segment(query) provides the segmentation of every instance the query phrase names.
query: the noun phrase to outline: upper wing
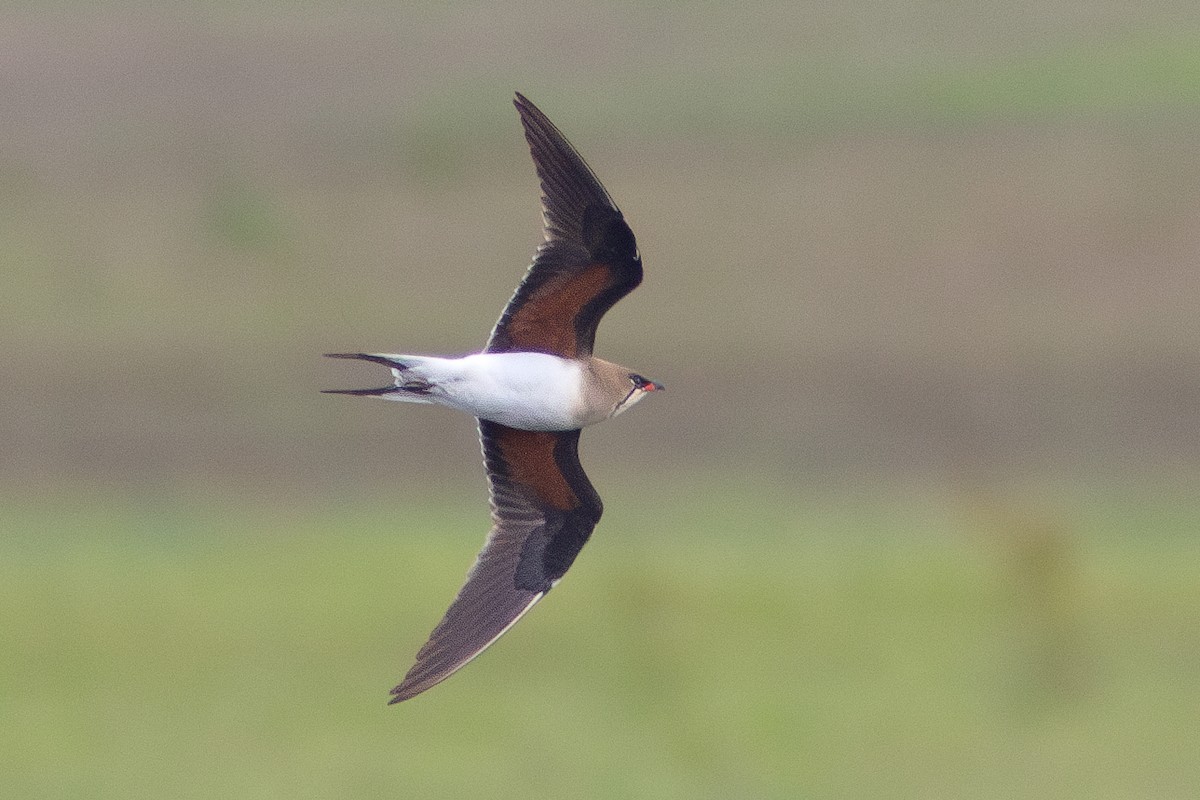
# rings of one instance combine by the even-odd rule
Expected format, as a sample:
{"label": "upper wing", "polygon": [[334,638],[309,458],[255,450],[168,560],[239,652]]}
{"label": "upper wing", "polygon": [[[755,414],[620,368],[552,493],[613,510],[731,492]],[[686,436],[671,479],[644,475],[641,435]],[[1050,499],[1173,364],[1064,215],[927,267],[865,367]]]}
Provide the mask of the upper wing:
{"label": "upper wing", "polygon": [[545,115],[518,92],[515,101],[541,184],[545,242],[536,251],[534,262],[492,331],[486,352],[537,351],[573,358],[591,355],[596,329],[603,314],[642,281],[642,265],[634,236],[614,202],[584,160]]}
{"label": "upper wing", "polygon": [[602,503],[580,465],[577,450],[579,431],[551,432],[523,431],[480,419],[480,434],[490,484],[493,526],[483,548],[455,600],[416,657],[416,663],[393,692],[392,704],[412,697],[450,676],[494,642],[540,599],[568,569],[590,535],[602,513]]}

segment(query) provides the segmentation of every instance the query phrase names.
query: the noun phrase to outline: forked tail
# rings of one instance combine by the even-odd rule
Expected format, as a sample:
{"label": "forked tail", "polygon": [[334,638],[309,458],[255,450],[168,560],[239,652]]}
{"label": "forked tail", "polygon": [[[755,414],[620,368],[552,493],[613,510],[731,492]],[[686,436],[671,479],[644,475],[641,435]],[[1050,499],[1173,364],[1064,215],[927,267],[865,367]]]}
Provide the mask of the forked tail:
{"label": "forked tail", "polygon": [[423,359],[419,357],[401,355],[358,353],[328,353],[327,357],[370,361],[390,368],[394,377],[393,384],[377,388],[323,390],[323,393],[342,394],[360,396],[381,396],[387,399],[414,402],[432,402],[427,398],[434,386],[428,380],[409,371]]}

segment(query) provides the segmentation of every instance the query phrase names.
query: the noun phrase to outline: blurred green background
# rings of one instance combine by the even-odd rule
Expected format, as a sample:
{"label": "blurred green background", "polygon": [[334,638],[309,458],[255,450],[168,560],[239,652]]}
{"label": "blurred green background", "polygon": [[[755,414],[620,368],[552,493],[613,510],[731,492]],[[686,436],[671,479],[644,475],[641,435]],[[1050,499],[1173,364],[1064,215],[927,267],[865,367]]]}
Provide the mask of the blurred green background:
{"label": "blurred green background", "polygon": [[[0,10],[0,492],[0,773],[8,795],[28,798],[727,797],[1186,797],[1200,785],[1200,500],[1200,190],[1200,11],[1177,2],[860,3],[282,3],[88,4],[42,0]],[[369,385],[379,373],[318,358],[326,351],[468,352],[480,346],[540,239],[536,184],[510,96],[528,93],[585,153],[635,227],[647,279],[601,326],[598,353],[665,381],[671,391],[583,438],[583,459],[609,510],[566,583],[478,663],[418,700],[387,709],[386,696],[457,589],[488,525],[474,425],[446,411],[319,395],[320,388]]]}

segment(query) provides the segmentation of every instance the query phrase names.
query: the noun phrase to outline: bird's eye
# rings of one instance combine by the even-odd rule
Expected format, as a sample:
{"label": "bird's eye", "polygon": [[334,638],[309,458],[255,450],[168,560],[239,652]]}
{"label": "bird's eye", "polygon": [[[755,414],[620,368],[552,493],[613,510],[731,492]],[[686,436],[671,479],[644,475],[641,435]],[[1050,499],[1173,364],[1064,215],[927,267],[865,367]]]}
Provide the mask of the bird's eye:
{"label": "bird's eye", "polygon": [[644,386],[648,383],[647,379],[637,374],[632,374],[629,376],[635,387],[640,388]]}

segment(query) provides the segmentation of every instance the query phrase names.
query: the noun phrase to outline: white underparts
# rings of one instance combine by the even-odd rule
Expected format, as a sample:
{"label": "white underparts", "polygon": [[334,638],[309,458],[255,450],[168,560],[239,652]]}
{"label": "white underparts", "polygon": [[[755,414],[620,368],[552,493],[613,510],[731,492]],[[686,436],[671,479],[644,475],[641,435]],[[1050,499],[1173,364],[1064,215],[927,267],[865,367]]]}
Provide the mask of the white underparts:
{"label": "white underparts", "polygon": [[386,399],[440,404],[511,427],[529,430],[567,430],[581,427],[583,423],[583,367],[578,361],[540,353],[480,353],[459,358],[395,355],[386,356],[405,366],[393,370],[396,385],[402,387],[408,384],[429,386],[419,391],[400,391],[383,395]]}

